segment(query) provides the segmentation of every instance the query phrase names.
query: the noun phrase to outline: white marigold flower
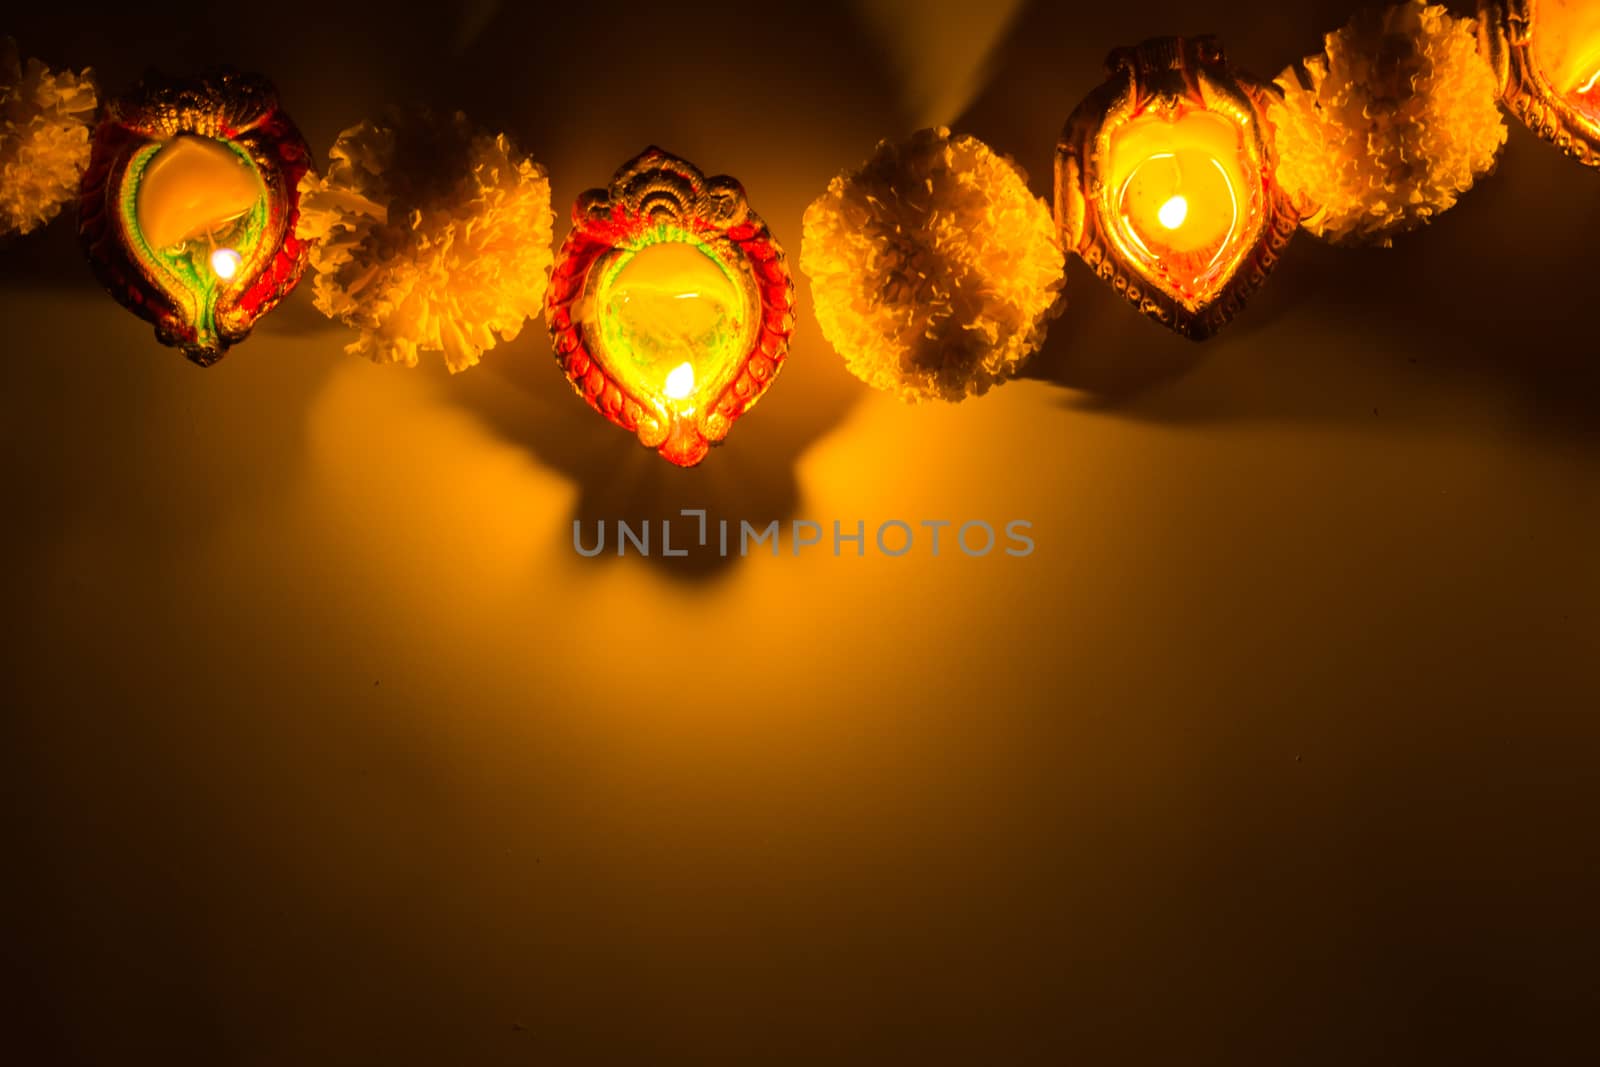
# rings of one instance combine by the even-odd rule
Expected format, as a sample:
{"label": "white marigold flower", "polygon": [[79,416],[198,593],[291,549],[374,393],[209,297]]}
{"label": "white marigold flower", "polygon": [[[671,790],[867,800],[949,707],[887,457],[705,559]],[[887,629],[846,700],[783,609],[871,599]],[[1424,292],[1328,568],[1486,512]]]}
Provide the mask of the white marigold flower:
{"label": "white marigold flower", "polygon": [[1059,311],[1065,264],[1048,207],[1029,192],[1021,169],[977,139],[940,128],[920,131],[903,143],[882,142],[863,167],[835,178],[805,213],[800,267],[811,278],[814,306],[821,329],[855,375],[873,387],[898,394],[903,400],[962,400],[1011,378],[1044,340],[1047,318]]}
{"label": "white marigold flower", "polygon": [[8,37],[0,45],[0,232],[25,234],[49,222],[74,195],[90,154],[90,127],[97,103],[91,70],[54,72],[36,58],[21,62],[16,42]]}
{"label": "white marigold flower", "polygon": [[1475,19],[1451,17],[1443,6],[1414,1],[1364,12],[1325,40],[1325,51],[1277,78],[1286,98],[1270,109],[1280,161],[1277,177],[1301,210],[1305,229],[1336,244],[1390,243],[1392,236],[1427,225],[1492,169],[1507,138],[1494,71],[1479,53]]}
{"label": "white marigold flower", "polygon": [[316,307],[361,333],[345,350],[380,362],[416,366],[419,351],[441,351],[452,374],[471,366],[500,340],[513,341],[528,318],[540,315],[552,260],[551,189],[544,169],[518,150],[508,137],[475,131],[460,112],[443,119],[419,111],[346,129],[336,140],[325,175],[308,175],[301,181],[300,237],[317,242],[311,254]]}

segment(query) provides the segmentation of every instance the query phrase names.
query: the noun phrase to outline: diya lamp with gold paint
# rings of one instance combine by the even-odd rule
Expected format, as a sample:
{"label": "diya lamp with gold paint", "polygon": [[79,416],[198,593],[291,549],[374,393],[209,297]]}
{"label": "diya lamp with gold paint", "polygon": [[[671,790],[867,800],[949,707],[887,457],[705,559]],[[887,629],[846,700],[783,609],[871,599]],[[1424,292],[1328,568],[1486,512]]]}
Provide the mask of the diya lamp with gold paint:
{"label": "diya lamp with gold paint", "polygon": [[1481,49],[1496,73],[1504,106],[1529,128],[1587,166],[1600,167],[1600,4],[1589,0],[1480,0],[1479,27]]}
{"label": "diya lamp with gold paint", "polygon": [[155,325],[157,338],[202,366],[212,365],[295,287],[306,265],[310,246],[295,236],[300,179],[310,168],[310,153],[299,131],[280,107],[273,86],[257,76],[217,70],[190,81],[150,75],[129,94],[107,103],[94,130],[90,159],[79,190],[79,232],[83,248],[98,279],[122,305]]}
{"label": "diya lamp with gold paint", "polygon": [[1068,119],[1056,150],[1055,213],[1064,244],[1141,311],[1184,336],[1203,341],[1226,324],[1267,277],[1298,225],[1298,213],[1275,179],[1276,160],[1266,106],[1275,88],[1232,69],[1214,38],[1165,38],[1114,51],[1107,60],[1108,80],[1085,99]]}
{"label": "diya lamp with gold paint", "polygon": [[706,177],[692,164],[653,147],[623,166],[607,186],[580,195],[573,209],[573,228],[556,258],[545,308],[555,354],[574,389],[597,411],[678,466],[695,466],[766,391],[781,370],[794,324],[793,287],[782,250],[762,219],[750,208],[742,185],[728,176]]}

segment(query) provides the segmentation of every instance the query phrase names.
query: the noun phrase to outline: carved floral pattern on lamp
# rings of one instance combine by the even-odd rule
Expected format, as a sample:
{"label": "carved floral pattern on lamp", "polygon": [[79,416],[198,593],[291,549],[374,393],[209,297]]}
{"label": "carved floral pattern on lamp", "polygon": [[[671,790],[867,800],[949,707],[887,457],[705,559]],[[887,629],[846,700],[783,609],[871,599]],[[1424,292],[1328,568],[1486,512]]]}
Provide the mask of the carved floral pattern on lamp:
{"label": "carved floral pattern on lamp", "polygon": [[259,77],[220,70],[189,82],[150,77],[127,96],[108,103],[94,132],[90,160],[79,187],[79,237],[96,276],[122,305],[155,325],[157,337],[203,367],[213,364],[294,288],[306,265],[309,247],[295,236],[299,180],[310,168],[309,149],[291,120],[280,110],[273,86]]}
{"label": "carved floral pattern on lamp", "polygon": [[1600,5],[1590,0],[1480,0],[1479,32],[1482,51],[1494,69],[1506,107],[1529,128],[1587,166],[1600,167]]}
{"label": "carved floral pattern on lamp", "polygon": [[617,172],[608,188],[590,190],[578,198],[573,210],[574,227],[557,255],[545,311],[555,353],[573,387],[596,410],[680,467],[696,465],[771,385],[782,365],[794,324],[793,287],[782,250],[760,217],[750,210],[742,185],[726,176],[707,178],[691,164],[652,146]]}
{"label": "carved floral pattern on lamp", "polygon": [[1181,334],[1201,341],[1225,325],[1267,276],[1297,227],[1298,215],[1277,182],[1272,130],[1264,111],[1274,88],[1232,70],[1216,40],[1165,38],[1113,52],[1107,62],[1110,79],[1080,104],[1064,127],[1056,154],[1055,211],[1063,242],[1137,308]]}

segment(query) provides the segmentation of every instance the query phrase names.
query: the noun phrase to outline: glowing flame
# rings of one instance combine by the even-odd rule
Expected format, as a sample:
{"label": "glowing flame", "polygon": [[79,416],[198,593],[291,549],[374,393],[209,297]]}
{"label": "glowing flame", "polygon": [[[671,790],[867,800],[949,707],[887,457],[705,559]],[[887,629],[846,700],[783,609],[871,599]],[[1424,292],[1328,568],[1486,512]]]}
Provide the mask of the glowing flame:
{"label": "glowing flame", "polygon": [[242,258],[237,251],[226,248],[220,248],[212,251],[210,258],[210,267],[221,280],[230,280],[235,276],[242,262]]}
{"label": "glowing flame", "polygon": [[1182,226],[1187,218],[1189,210],[1188,201],[1182,196],[1174,196],[1163,204],[1158,211],[1158,219],[1163,226],[1170,230],[1175,230]]}
{"label": "glowing flame", "polygon": [[667,397],[674,400],[682,400],[687,398],[693,393],[695,386],[695,376],[693,366],[685,361],[670,371],[666,377],[664,391]]}
{"label": "glowing flame", "polygon": [[1577,94],[1582,95],[1586,95],[1595,91],[1598,83],[1600,83],[1600,70],[1597,70],[1595,74],[1583,85],[1576,90]]}

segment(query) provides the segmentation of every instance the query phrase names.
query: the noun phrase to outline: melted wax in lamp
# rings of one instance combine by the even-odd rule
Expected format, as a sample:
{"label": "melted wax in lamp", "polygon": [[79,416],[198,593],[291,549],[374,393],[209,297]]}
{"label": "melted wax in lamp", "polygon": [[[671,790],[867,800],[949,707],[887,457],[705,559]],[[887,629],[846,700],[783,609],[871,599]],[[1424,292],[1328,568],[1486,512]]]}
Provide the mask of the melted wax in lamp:
{"label": "melted wax in lamp", "polygon": [[237,274],[244,258],[234,248],[218,246],[218,241],[232,238],[238,223],[256,207],[266,193],[259,176],[230,148],[212,139],[186,134],[174,137],[159,149],[142,172],[136,197],[135,214],[138,229],[151,250],[174,260],[204,252],[203,260],[218,279],[228,282]]}
{"label": "melted wax in lamp", "polygon": [[1192,300],[1204,295],[1237,245],[1245,206],[1239,191],[1248,188],[1239,158],[1240,134],[1231,122],[1221,117],[1196,110],[1174,121],[1152,116],[1132,121],[1113,138],[1114,181],[1111,207],[1123,242],[1134,256],[1180,296]]}
{"label": "melted wax in lamp", "polygon": [[1592,122],[1600,124],[1600,70],[1598,70],[1572,92],[1572,96],[1578,108]]}
{"label": "melted wax in lamp", "polygon": [[738,369],[752,319],[748,299],[738,284],[711,255],[690,242],[666,241],[647,246],[622,258],[619,265],[605,274],[597,297],[604,350],[613,357],[609,364],[622,383],[638,396],[665,398],[680,415],[693,413],[698,396],[720,386]]}

